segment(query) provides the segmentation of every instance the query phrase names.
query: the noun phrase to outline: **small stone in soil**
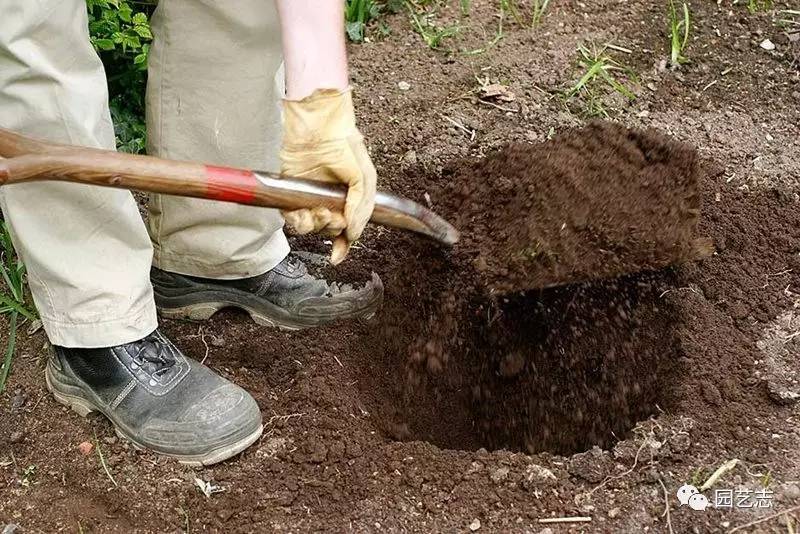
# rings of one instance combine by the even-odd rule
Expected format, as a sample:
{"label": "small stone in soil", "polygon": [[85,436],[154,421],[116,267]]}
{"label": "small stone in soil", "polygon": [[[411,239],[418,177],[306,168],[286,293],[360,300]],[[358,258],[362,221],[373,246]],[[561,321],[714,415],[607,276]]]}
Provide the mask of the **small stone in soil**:
{"label": "small stone in soil", "polygon": [[24,438],[24,433],[21,431],[14,431],[16,432],[12,432],[9,438],[9,442],[13,444],[16,443],[20,443]]}
{"label": "small stone in soil", "polygon": [[609,518],[613,519],[617,517],[620,513],[620,508],[614,508],[610,510],[609,510],[607,514]]}
{"label": "small stone in soil", "polygon": [[476,531],[480,529],[481,528],[481,524],[480,520],[476,518],[470,523],[469,527],[470,531]]}
{"label": "small stone in soil", "polygon": [[783,493],[785,497],[791,500],[796,500],[800,498],[800,487],[796,484],[791,483],[783,485]]}
{"label": "small stone in soil", "polygon": [[767,384],[767,389],[768,395],[772,401],[780,405],[794,405],[800,398],[800,394],[783,387],[768,379]]}
{"label": "small stone in soil", "polygon": [[760,43],[760,47],[765,50],[770,51],[775,50],[775,45],[770,39],[766,39]]}
{"label": "small stone in soil", "polygon": [[12,397],[11,402],[11,409],[16,410],[20,409],[26,402],[27,398],[20,389],[16,389]]}
{"label": "small stone in soil", "polygon": [[400,81],[397,85],[398,87],[401,91],[405,91],[409,90],[411,86],[409,82],[404,81]]}
{"label": "small stone in soil", "polygon": [[510,469],[506,467],[502,467],[494,470],[490,473],[491,480],[495,483],[499,483],[505,481],[508,477]]}
{"label": "small stone in soil", "polygon": [[78,445],[78,448],[81,453],[86,456],[87,455],[91,454],[92,451],[94,447],[92,443],[87,441],[84,441]]}
{"label": "small stone in soil", "polygon": [[529,464],[526,469],[522,481],[522,486],[528,490],[543,486],[550,485],[556,482],[557,478],[551,470],[536,464]]}

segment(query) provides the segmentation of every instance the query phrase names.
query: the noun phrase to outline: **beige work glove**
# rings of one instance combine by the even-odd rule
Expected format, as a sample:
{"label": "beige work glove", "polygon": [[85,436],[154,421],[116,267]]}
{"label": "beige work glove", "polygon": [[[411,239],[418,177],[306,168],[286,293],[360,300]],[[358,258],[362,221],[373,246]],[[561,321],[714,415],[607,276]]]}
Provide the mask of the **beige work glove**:
{"label": "beige work glove", "polygon": [[282,174],[327,182],[345,183],[349,187],[344,213],[333,212],[323,207],[284,212],[285,221],[298,233],[322,232],[335,237],[331,258],[331,264],[338,264],[344,259],[352,243],[359,238],[372,214],[376,191],[376,171],[372,163],[361,135],[356,127],[351,90],[320,89],[300,101],[284,100],[284,132],[283,145],[280,153]]}

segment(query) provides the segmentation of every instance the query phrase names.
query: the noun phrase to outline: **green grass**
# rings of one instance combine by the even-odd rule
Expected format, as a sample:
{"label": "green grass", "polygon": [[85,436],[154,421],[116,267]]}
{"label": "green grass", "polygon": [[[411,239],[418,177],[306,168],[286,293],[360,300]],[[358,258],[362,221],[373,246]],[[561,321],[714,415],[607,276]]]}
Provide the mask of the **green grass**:
{"label": "green grass", "polygon": [[456,36],[460,32],[460,28],[458,24],[443,26],[438,25],[435,20],[436,14],[434,9],[426,9],[432,2],[417,2],[407,1],[406,6],[410,15],[413,28],[422,38],[428,47],[435,50],[440,49],[446,39]]}
{"label": "green grass", "polygon": [[541,22],[542,18],[546,11],[551,0],[534,0],[532,15],[532,26],[538,26]]}
{"label": "green grass", "polygon": [[759,11],[766,11],[773,8],[774,5],[773,0],[748,0],[748,9],[751,14],[755,13]]}
{"label": "green grass", "polygon": [[10,370],[16,347],[16,336],[18,324],[18,318],[21,314],[26,319],[36,319],[36,314],[25,305],[25,267],[15,253],[8,228],[4,221],[0,221],[0,271],[7,291],[0,291],[0,314],[9,315],[9,335],[0,371],[0,393],[4,390]]}
{"label": "green grass", "polygon": [[670,31],[671,50],[670,61],[673,66],[678,66],[686,63],[690,60],[684,56],[684,52],[688,44],[689,40],[691,25],[691,17],[688,4],[684,1],[680,10],[676,6],[674,0],[670,0],[669,5]]}
{"label": "green grass", "polygon": [[622,75],[631,80],[636,78],[631,69],[613,59],[607,52],[607,47],[591,50],[585,46],[580,46],[578,50],[579,54],[578,63],[583,70],[581,78],[569,89],[563,94],[566,102],[579,95],[582,96],[586,104],[586,111],[589,116],[597,116],[608,117],[609,113],[603,101],[605,96],[610,92],[616,92],[631,100],[637,99],[635,94],[619,79]]}
{"label": "green grass", "polygon": [[517,0],[500,0],[500,7],[501,11],[507,13],[518,25],[526,27],[534,27],[540,25],[543,17],[546,12],[551,0],[533,0],[533,5],[530,14],[530,18],[524,15],[521,8],[517,5]]}

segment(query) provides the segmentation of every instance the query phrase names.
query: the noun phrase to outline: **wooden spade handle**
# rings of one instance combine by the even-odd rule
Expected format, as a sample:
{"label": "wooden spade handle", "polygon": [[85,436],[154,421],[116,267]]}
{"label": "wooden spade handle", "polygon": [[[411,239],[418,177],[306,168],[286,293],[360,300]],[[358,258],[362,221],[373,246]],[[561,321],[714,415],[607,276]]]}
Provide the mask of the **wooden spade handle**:
{"label": "wooden spade handle", "polygon": [[[0,128],[0,156],[8,159],[0,159],[0,185],[46,180],[62,181],[229,202],[287,210],[324,206],[332,210],[343,211],[346,194],[346,186],[283,176],[278,173],[240,169],[177,161],[105,150],[53,144],[31,139]],[[374,223],[424,234],[448,245],[454,244],[459,237],[456,229],[432,211],[410,200],[382,191],[376,195],[376,205],[371,219]]]}

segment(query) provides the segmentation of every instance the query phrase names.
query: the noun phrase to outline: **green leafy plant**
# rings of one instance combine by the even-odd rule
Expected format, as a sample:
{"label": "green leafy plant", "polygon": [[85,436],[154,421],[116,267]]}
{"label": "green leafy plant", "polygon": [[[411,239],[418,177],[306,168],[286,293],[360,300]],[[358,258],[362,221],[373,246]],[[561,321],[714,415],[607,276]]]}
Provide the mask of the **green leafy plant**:
{"label": "green leafy plant", "polygon": [[354,42],[361,42],[365,39],[367,23],[374,19],[378,18],[381,12],[380,6],[372,0],[345,0],[345,26],[346,32],[350,40]]}
{"label": "green leafy plant", "polygon": [[460,27],[456,24],[445,26],[439,26],[435,21],[435,13],[432,11],[421,10],[408,3],[408,7],[412,22],[414,28],[429,48],[434,49],[439,49],[445,39],[455,36],[460,32]]}
{"label": "green leafy plant", "polygon": [[8,292],[0,292],[0,314],[9,316],[9,336],[0,370],[0,393],[4,390],[11,366],[16,347],[16,337],[19,315],[32,320],[36,319],[36,313],[27,307],[25,301],[25,266],[17,256],[13,247],[8,226],[4,221],[0,221],[0,273]]}
{"label": "green leafy plant", "polygon": [[670,61],[673,66],[677,66],[688,62],[689,60],[683,55],[684,51],[688,44],[691,24],[691,17],[688,4],[684,1],[680,13],[676,6],[674,0],[670,0],[669,5],[671,52]]}
{"label": "green leafy plant", "polygon": [[146,144],[144,117],[144,95],[146,83],[147,60],[153,36],[150,27],[149,20],[153,7],[150,3],[130,0],[86,0],[91,41],[103,61],[108,81],[111,113],[114,122],[118,148],[123,151],[135,153],[143,152]]}
{"label": "green leafy plant", "polygon": [[609,116],[608,112],[602,98],[610,91],[616,92],[633,101],[637,96],[619,79],[623,74],[626,78],[635,80],[636,76],[630,69],[612,58],[607,52],[607,47],[591,50],[583,45],[578,48],[579,55],[578,64],[583,70],[581,78],[564,95],[565,100],[568,101],[579,94],[583,96],[586,103],[586,109],[589,116]]}

